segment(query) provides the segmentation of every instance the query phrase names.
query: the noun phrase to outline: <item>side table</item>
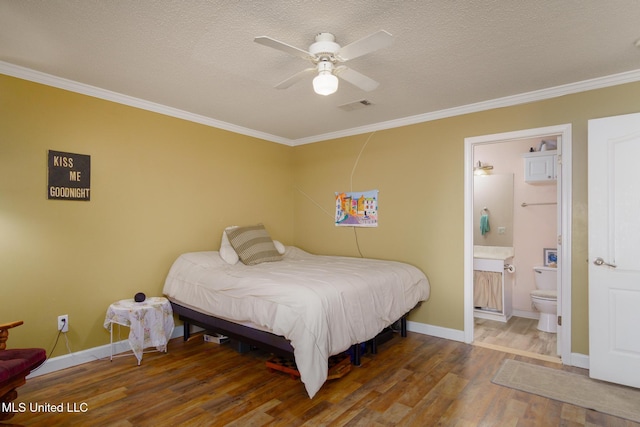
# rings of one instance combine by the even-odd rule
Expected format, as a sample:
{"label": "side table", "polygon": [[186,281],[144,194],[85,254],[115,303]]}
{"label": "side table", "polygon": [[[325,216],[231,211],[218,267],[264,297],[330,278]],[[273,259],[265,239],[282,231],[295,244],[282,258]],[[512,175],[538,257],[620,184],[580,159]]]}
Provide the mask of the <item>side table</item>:
{"label": "side table", "polygon": [[104,327],[110,331],[111,361],[113,357],[113,324],[119,324],[130,328],[128,340],[132,350],[138,361],[139,366],[141,362],[144,348],[156,347],[157,351],[166,352],[168,342],[173,332],[174,324],[172,309],[168,300],[163,297],[151,297],[142,302],[136,302],[132,299],[121,300],[110,305],[107,311],[104,323]]}

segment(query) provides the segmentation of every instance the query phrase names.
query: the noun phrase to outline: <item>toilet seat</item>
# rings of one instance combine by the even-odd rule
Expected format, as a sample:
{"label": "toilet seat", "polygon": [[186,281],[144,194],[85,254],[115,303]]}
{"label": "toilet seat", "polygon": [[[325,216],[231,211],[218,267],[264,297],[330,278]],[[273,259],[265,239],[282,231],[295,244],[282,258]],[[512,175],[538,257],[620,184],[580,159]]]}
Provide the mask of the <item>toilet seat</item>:
{"label": "toilet seat", "polygon": [[531,297],[543,300],[552,301],[556,301],[557,299],[557,291],[555,290],[533,290],[535,291],[531,291]]}

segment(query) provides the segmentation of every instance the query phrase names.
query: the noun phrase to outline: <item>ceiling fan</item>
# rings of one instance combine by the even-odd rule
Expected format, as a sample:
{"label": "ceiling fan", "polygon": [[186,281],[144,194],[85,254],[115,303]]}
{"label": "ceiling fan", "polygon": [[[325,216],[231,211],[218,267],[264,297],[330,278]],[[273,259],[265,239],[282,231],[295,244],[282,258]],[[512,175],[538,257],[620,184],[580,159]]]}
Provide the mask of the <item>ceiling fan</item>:
{"label": "ceiling fan", "polygon": [[276,89],[286,89],[313,72],[318,74],[313,80],[314,92],[323,95],[328,95],[337,91],[338,85],[338,77],[365,91],[372,91],[378,87],[378,82],[344,65],[339,64],[391,45],[393,41],[393,35],[383,30],[377,32],[342,47],[335,40],[335,36],[330,33],[320,33],[315,36],[315,42],[309,46],[308,51],[298,48],[266,36],[261,36],[254,38],[255,42],[310,61],[314,66],[297,73],[276,85]]}

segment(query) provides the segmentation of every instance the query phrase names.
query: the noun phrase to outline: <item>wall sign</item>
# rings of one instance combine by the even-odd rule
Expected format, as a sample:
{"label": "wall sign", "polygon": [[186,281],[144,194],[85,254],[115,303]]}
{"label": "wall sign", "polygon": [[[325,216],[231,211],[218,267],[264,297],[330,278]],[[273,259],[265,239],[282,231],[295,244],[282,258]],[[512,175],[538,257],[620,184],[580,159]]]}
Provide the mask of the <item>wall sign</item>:
{"label": "wall sign", "polygon": [[85,155],[48,150],[48,199],[81,200],[86,201],[90,201],[90,155]]}

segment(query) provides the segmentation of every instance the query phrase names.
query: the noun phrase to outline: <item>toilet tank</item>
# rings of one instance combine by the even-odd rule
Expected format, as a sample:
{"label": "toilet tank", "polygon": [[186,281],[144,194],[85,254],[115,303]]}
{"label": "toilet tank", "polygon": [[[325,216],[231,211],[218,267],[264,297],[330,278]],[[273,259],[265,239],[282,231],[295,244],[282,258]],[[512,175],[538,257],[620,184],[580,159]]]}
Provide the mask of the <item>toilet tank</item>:
{"label": "toilet tank", "polygon": [[534,273],[535,283],[536,289],[545,290],[557,290],[557,268],[548,267],[544,266],[533,267]]}

